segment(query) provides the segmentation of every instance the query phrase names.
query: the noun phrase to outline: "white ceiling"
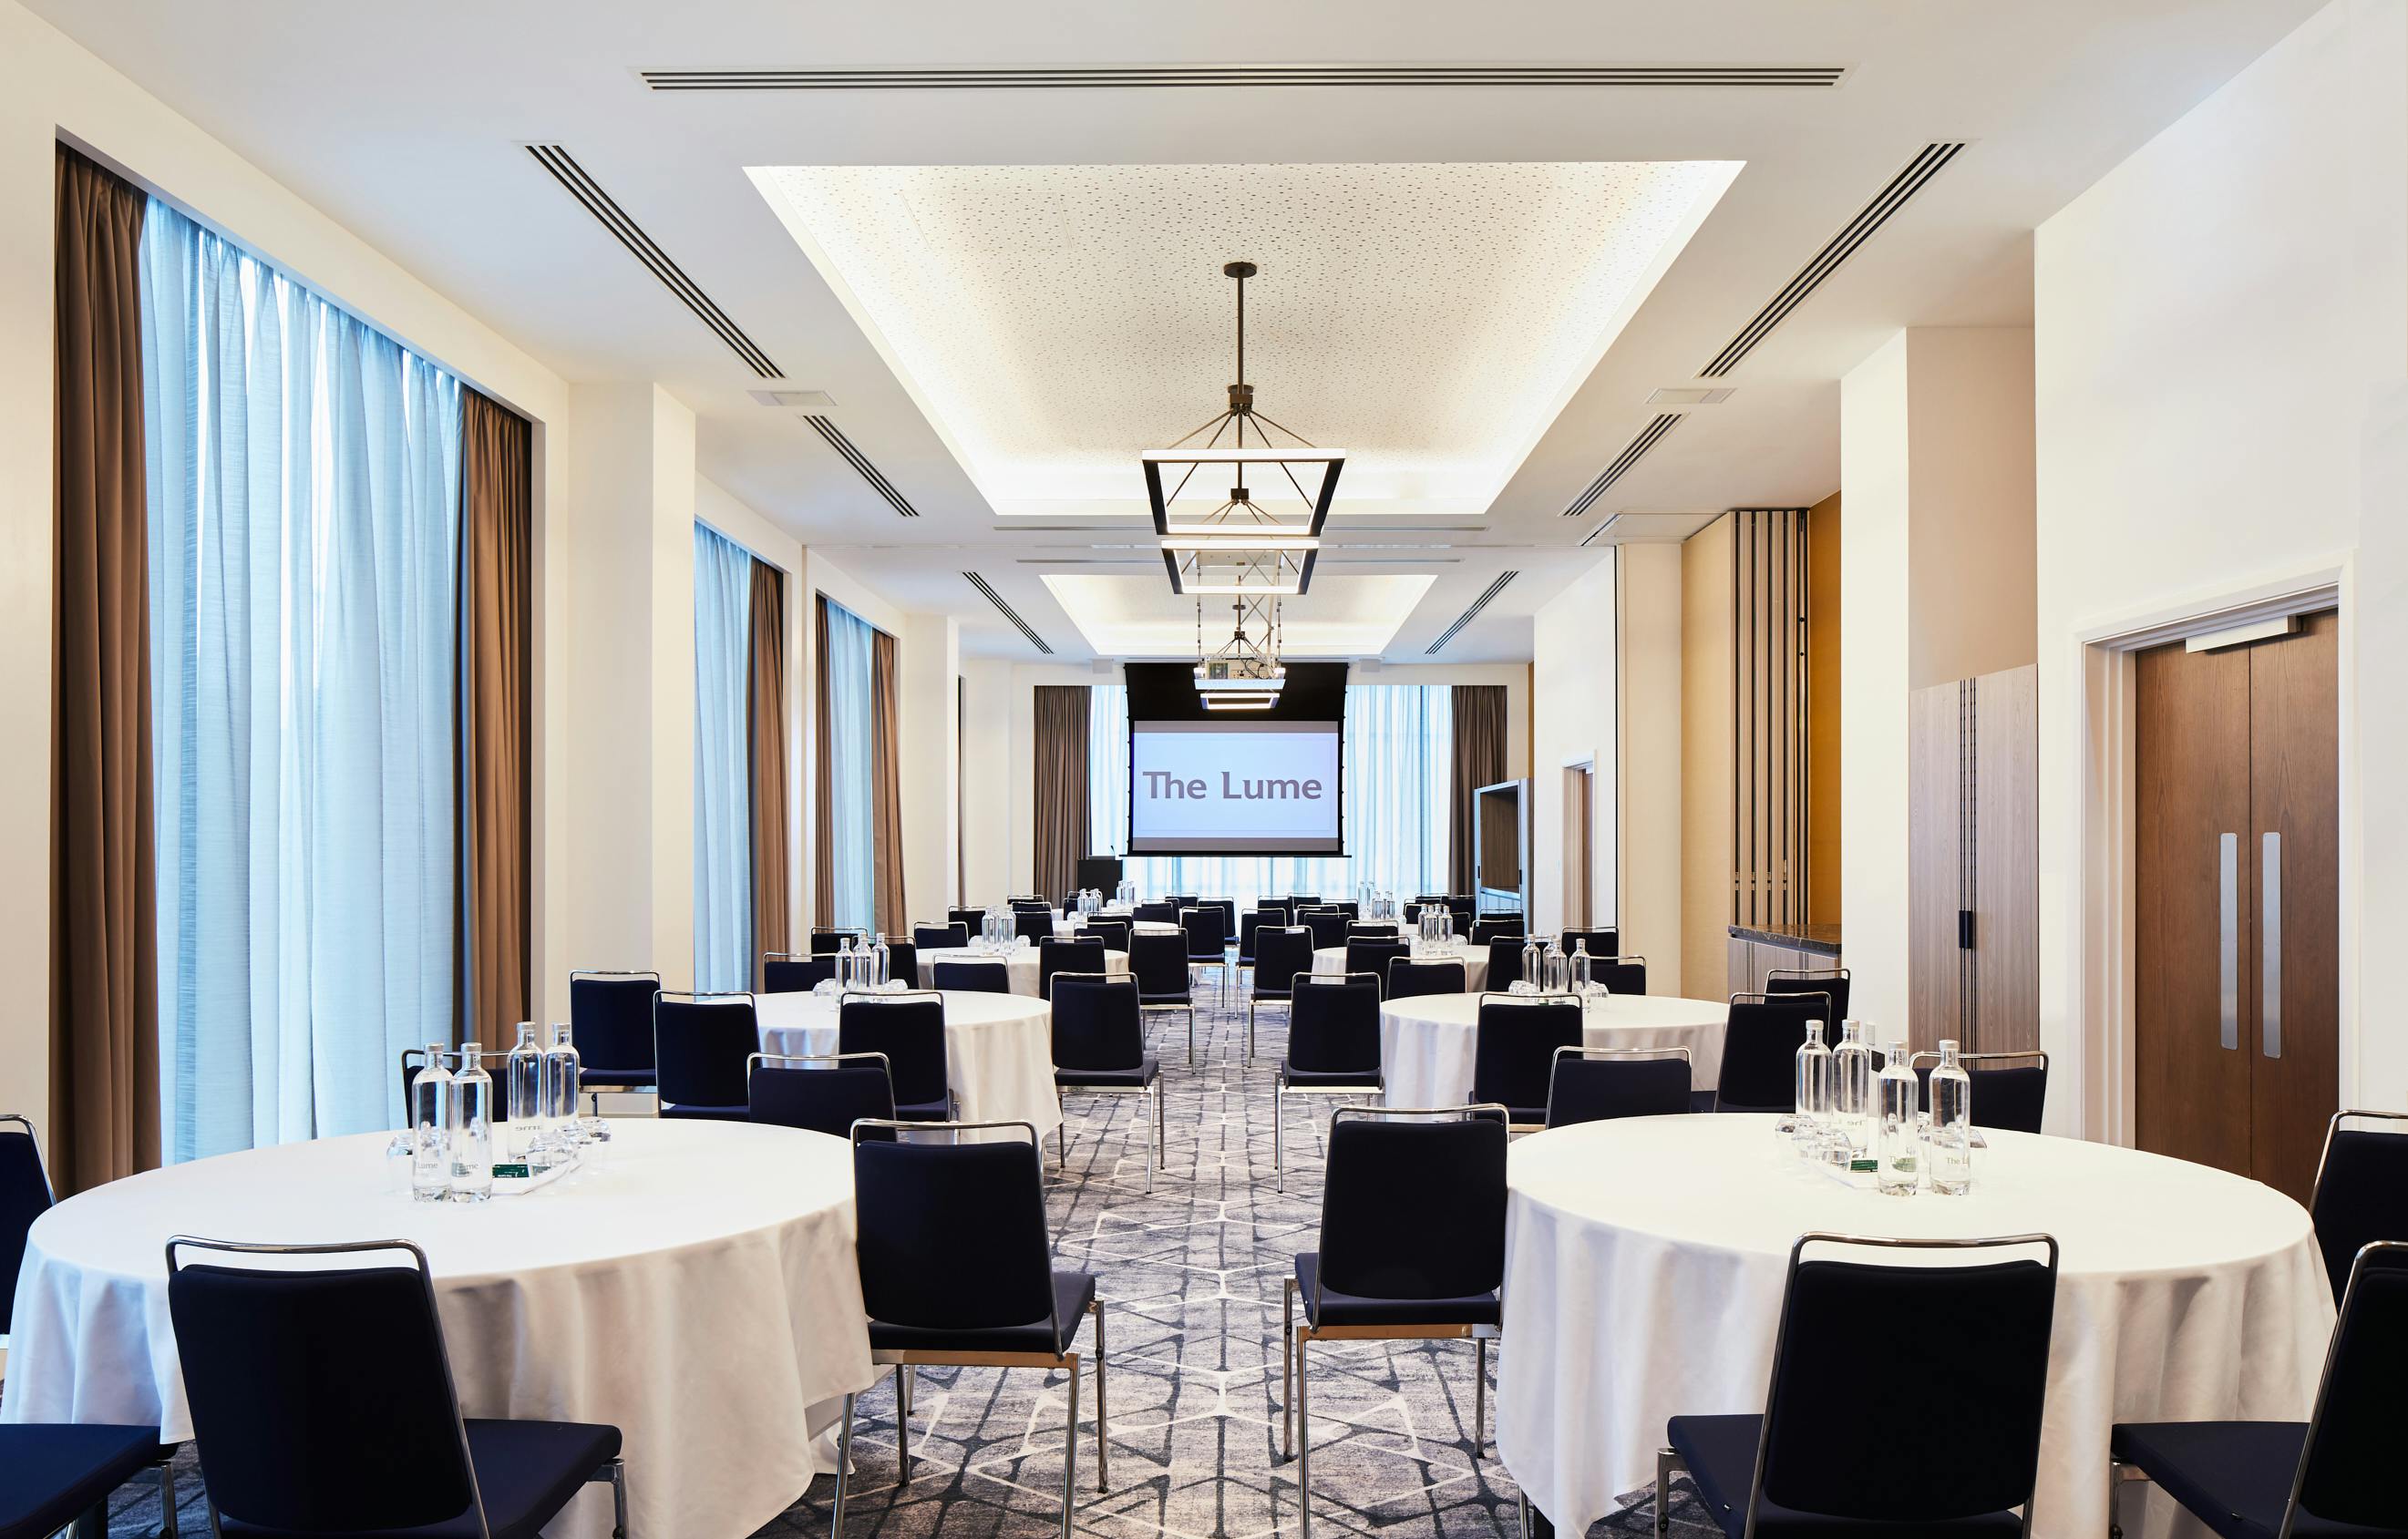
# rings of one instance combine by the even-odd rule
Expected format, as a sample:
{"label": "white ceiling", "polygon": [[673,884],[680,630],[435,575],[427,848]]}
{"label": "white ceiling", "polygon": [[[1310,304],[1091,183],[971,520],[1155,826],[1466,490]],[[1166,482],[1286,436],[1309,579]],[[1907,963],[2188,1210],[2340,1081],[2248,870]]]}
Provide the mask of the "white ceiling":
{"label": "white ceiling", "polygon": [[[1158,565],[1151,576],[1048,573],[1041,579],[1097,656],[1148,659],[1193,658],[1228,639],[1238,616],[1226,597],[1181,598],[1171,593]],[[1319,576],[1305,599],[1283,601],[1281,627],[1283,655],[1326,658],[1378,657],[1389,647],[1398,625],[1434,581],[1428,575]],[[1261,627],[1256,621],[1248,630],[1259,641]]]}
{"label": "white ceiling", "polygon": [[[1483,514],[1348,519],[1315,577],[1427,578],[1383,651],[1395,662],[1526,658],[1530,613],[1596,557],[1584,538],[1671,537],[1724,506],[1809,504],[1838,486],[1838,378],[1899,326],[2028,322],[2031,229],[2313,12],[2320,0],[1868,0],[1633,7],[1582,0],[1234,0],[1204,8],[1087,0],[851,7],[765,0],[672,7],[649,0],[430,0],[404,8],[274,0],[163,7],[150,0],[28,0],[24,3],[573,381],[659,379],[695,410],[701,471],[905,606],[960,614],[968,650],[1037,655],[961,576],[977,571],[1067,659],[1091,651],[1047,576],[1164,580],[1140,520],[1006,517],[980,486],[990,472],[925,381],[898,378],[884,321],[867,328],[760,192],[747,167],[829,167],[877,178],[1005,168],[1158,181],[1182,168],[1463,167],[1744,165],[1556,411],[1512,407],[1536,438],[1525,453],[1472,452],[1511,471]],[[1460,87],[660,92],[641,68],[1411,63],[1650,64],[1844,65],[1836,88]],[[1164,232],[1186,254],[1160,292],[1160,324],[1118,339],[1111,317],[1063,317],[1090,348],[1173,348],[1125,401],[1131,452],[1212,412],[1227,315],[1215,268],[1230,255],[1262,261],[1261,323],[1350,328],[1331,358],[1369,345],[1461,380],[1491,345],[1465,316],[1381,308],[1273,248],[1228,250],[1220,210]],[[1728,378],[1732,400],[1694,412],[1578,520],[1559,516],[1656,413],[1647,393],[1684,383],[1925,144],[1971,146]],[[763,382],[552,182],[522,146],[557,141],[769,355],[789,385],[833,394],[835,422],[924,516],[905,520],[795,414],[752,400]],[[1368,400],[1301,373],[1274,381],[1263,358],[1264,408],[1324,442],[1350,417],[1412,450],[1412,391],[1390,391],[1386,429]],[[1004,457],[1070,441],[1053,404],[995,437]],[[1433,660],[1425,649],[1502,571],[1521,574]],[[1443,220],[1389,259],[1459,269]],[[1584,320],[1545,338],[1564,349],[1598,340]],[[1154,284],[1136,272],[1112,275],[1140,305]],[[1008,343],[1007,367],[1034,369],[1025,342]],[[1493,283],[1476,301],[1493,311],[1516,299]]]}

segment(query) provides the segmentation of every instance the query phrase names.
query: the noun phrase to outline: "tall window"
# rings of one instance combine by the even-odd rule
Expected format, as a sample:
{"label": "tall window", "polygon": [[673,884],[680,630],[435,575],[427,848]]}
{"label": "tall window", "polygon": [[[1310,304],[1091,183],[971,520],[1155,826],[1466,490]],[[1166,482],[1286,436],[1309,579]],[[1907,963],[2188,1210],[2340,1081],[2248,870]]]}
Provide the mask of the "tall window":
{"label": "tall window", "polygon": [[828,733],[819,750],[828,756],[828,833],[831,859],[834,924],[850,928],[876,927],[873,758],[874,629],[867,621],[823,596],[827,620],[826,675]]}
{"label": "tall window", "polygon": [[[1126,874],[1149,896],[1176,891],[1249,899],[1295,892],[1345,898],[1364,883],[1404,895],[1444,891],[1447,880],[1453,724],[1449,686],[1348,685],[1345,693],[1343,793],[1344,858],[1142,856],[1127,860]],[[1129,777],[1126,686],[1093,687],[1090,698],[1090,814],[1092,841],[1100,852],[1125,854],[1127,837]]]}
{"label": "tall window", "polygon": [[748,679],[752,557],[747,550],[698,522],[694,534],[696,698],[694,781],[694,977],[696,990],[728,991],[751,987],[752,943]]}
{"label": "tall window", "polygon": [[458,843],[455,801],[461,388],[458,379],[155,200],[148,211],[142,256],[164,1140],[170,1160],[393,1125],[400,1053],[453,1033]]}

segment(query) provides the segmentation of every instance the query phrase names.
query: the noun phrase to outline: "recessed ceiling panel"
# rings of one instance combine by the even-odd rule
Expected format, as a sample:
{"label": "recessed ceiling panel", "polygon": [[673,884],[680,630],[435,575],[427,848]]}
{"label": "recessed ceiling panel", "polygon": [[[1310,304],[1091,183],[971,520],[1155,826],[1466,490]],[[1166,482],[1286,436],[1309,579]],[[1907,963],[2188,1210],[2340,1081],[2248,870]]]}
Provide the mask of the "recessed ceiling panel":
{"label": "recessed ceiling panel", "polygon": [[[1047,574],[1041,580],[1097,655],[1143,658],[1197,657],[1199,623],[1205,650],[1227,639],[1237,619],[1230,599],[1183,598],[1171,593],[1160,577]],[[1427,575],[1317,577],[1308,596],[1281,601],[1283,655],[1297,659],[1357,657],[1380,655],[1436,578]]]}
{"label": "recessed ceiling panel", "polygon": [[1127,514],[1145,506],[1137,452],[1168,445],[1225,409],[1235,375],[1233,259],[1258,264],[1248,289],[1246,376],[1260,412],[1318,444],[1342,446],[1350,459],[1334,513],[1481,515],[1736,175],[1738,162],[1511,164],[760,167],[754,180],[999,514]]}

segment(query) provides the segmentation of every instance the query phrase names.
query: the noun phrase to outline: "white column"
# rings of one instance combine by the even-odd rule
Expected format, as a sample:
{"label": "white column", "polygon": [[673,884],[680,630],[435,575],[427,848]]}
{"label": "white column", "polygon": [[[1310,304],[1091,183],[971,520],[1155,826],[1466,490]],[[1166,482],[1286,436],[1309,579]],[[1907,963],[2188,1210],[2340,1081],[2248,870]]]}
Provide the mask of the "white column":
{"label": "white column", "polygon": [[1536,613],[1533,628],[1531,786],[1530,923],[1534,932],[1557,931],[1567,926],[1565,849],[1570,817],[1566,804],[1567,766],[1594,764],[1589,849],[1592,921],[1611,925],[1622,916],[1616,894],[1616,706],[1617,652],[1616,552],[1612,552]]}
{"label": "white column", "polygon": [[1620,686],[1617,777],[1619,878],[1617,912],[1623,953],[1647,957],[1649,992],[1675,996],[1683,994],[1683,552],[1680,544],[1626,545],[1617,549]]}
{"label": "white column", "polygon": [[899,778],[903,817],[906,922],[922,918],[939,922],[955,891],[961,821],[956,793],[960,748],[956,709],[956,681],[960,674],[958,620],[946,615],[906,615],[898,641],[901,765]]}

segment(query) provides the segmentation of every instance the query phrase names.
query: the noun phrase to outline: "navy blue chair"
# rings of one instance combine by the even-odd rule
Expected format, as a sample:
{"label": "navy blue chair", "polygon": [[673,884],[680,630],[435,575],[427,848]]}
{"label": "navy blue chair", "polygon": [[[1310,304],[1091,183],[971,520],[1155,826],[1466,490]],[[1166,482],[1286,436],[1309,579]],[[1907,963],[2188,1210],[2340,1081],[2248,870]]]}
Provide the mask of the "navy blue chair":
{"label": "navy blue chair", "polygon": [[1132,933],[1127,948],[1131,972],[1139,988],[1140,1014],[1178,1011],[1186,1014],[1188,1032],[1187,1058],[1191,1066],[1195,1059],[1196,1018],[1184,936],[1157,933]]}
{"label": "navy blue chair", "polygon": [[1200,905],[1202,900],[1198,894],[1165,894],[1163,901],[1170,905],[1176,911]]}
{"label": "navy blue chair", "polygon": [[1276,911],[1267,914],[1265,907],[1259,905],[1240,917],[1238,933],[1237,962],[1241,976],[1254,966],[1256,960],[1256,943],[1258,933],[1267,921],[1276,926],[1285,923]]}
{"label": "navy blue chair", "polygon": [[[1777,1539],[1784,1535],[1914,1534],[1919,1539],[1980,1539],[2026,1533],[2038,1467],[2057,1261],[2057,1243],[2045,1234],[1960,1240],[1873,1239],[1808,1233],[1793,1246],[1764,1415],[1673,1416],[1658,1456],[1655,1532],[1663,1539],[1672,1479],[1685,1470],[1708,1515],[1728,1539]],[[1862,1332],[1870,1319],[1982,1322],[1980,1330],[1908,1335],[1890,1344],[1907,1355],[1867,1372]],[[1894,1264],[1806,1258],[1808,1247],[1958,1255],[1959,1264]]]}
{"label": "navy blue chair", "polygon": [[1312,972],[1315,939],[1308,927],[1265,928],[1256,933],[1257,960],[1248,997],[1246,1059],[1254,1057],[1256,1010],[1264,1004],[1290,1004],[1295,978]]}
{"label": "navy blue chair", "polygon": [[[405,1531],[432,1539],[534,1539],[586,1484],[608,1481],[613,1489],[616,1536],[626,1533],[624,1475],[618,1428],[565,1421],[464,1419],[459,1409],[426,1259],[417,1247],[399,1240],[301,1246],[248,1245],[177,1235],[166,1244],[169,1310],[214,1529],[227,1538],[282,1539]],[[345,1264],[346,1258],[406,1252],[410,1264]],[[327,1270],[289,1270],[292,1256],[330,1258]],[[179,1264],[183,1249],[236,1260]],[[271,1257],[265,1266],[237,1260]]]}
{"label": "navy blue chair", "polygon": [[819,927],[811,930],[810,937],[811,955],[835,955],[848,943],[857,946],[862,938],[869,933],[866,929],[854,927]]}
{"label": "navy blue chair", "polygon": [[1377,920],[1373,921],[1349,920],[1345,929],[1345,935],[1348,941],[1358,939],[1394,939],[1398,937],[1399,926],[1394,921]]}
{"label": "navy blue chair", "polygon": [[0,1425],[0,1539],[44,1539],[77,1523],[77,1539],[106,1539],[108,1497],[155,1461],[159,1462],[166,1535],[174,1536],[174,1489],[158,1444],[158,1428],[146,1426],[25,1423]]}
{"label": "navy blue chair", "polygon": [[28,1233],[33,1223],[55,1203],[54,1194],[41,1159],[37,1135],[32,1120],[19,1114],[0,1114],[0,1338],[8,1335],[15,1292]]}
{"label": "navy blue chair", "polygon": [[1768,974],[1762,991],[1769,994],[1802,993],[1821,993],[1828,998],[1833,1013],[1829,1018],[1836,1033],[1836,1021],[1848,1019],[1850,971],[1845,968],[1826,969],[1774,969]]}
{"label": "navy blue chair", "polygon": [[[873,1363],[896,1368],[898,1450],[904,1482],[910,1478],[910,1422],[912,1374],[919,1365],[1030,1367],[1068,1373],[1061,1535],[1072,1539],[1080,1365],[1073,1341],[1082,1315],[1094,1318],[1098,1489],[1109,1489],[1104,1310],[1091,1273],[1054,1271],[1036,1132],[1028,1122],[943,1124],[934,1131],[1023,1134],[976,1143],[871,1141],[874,1132],[925,1131],[925,1125],[856,1125],[853,1148],[858,1264]],[[843,1539],[856,1394],[847,1393],[842,1407],[831,1537]]]}
{"label": "navy blue chair", "polygon": [[1079,933],[1079,938],[1098,940],[1109,949],[1127,952],[1132,928],[1129,920],[1115,919],[1091,918],[1084,924]]}
{"label": "navy blue chair", "polygon": [[1298,1453],[1300,1534],[1310,1539],[1311,1485],[1308,1344],[1316,1341],[1472,1339],[1476,1344],[1474,1459],[1484,1445],[1486,1343],[1500,1332],[1505,1240],[1507,1133],[1505,1109],[1498,1105],[1398,1110],[1340,1106],[1332,1116],[1318,1248],[1298,1254],[1283,1290],[1283,1446]]}
{"label": "navy blue chair", "polygon": [[1027,939],[1033,945],[1054,937],[1055,931],[1055,916],[1050,906],[1028,909],[1014,909],[1012,916],[1014,937]]}
{"label": "navy blue chair", "polygon": [[1392,957],[1387,964],[1385,997],[1391,1000],[1427,995],[1462,993],[1468,989],[1468,971],[1464,961],[1443,957],[1418,961],[1405,955]]}
{"label": "navy blue chair", "polygon": [[668,1119],[749,1120],[748,1061],[760,1047],[755,1005],[752,993],[705,994],[662,991],[654,995],[653,1019],[660,1116]]}
{"label": "navy blue chair", "polygon": [[1615,957],[1620,951],[1618,931],[1613,929],[1567,929],[1560,933],[1559,945],[1568,957],[1580,945],[1584,944],[1592,959]]}
{"label": "navy blue chair", "polygon": [[1713,1104],[1715,1111],[1742,1113],[1789,1113],[1796,1108],[1796,1059],[1809,1021],[1825,1021],[1827,1040],[1836,1036],[1836,1019],[1828,997],[1818,993],[1740,993],[1731,994]]}
{"label": "navy blue chair", "polygon": [[1134,922],[1152,922],[1176,925],[1179,921],[1179,909],[1176,905],[1167,902],[1135,904],[1130,914]]}
{"label": "navy blue chair", "polygon": [[[2408,1112],[2344,1110],[2331,1117],[2308,1206],[2338,1307],[2358,1252],[2371,1242],[2408,1234]],[[2344,1126],[2356,1120],[2389,1124],[2384,1129]],[[0,1230],[0,1265],[7,1264],[5,1232]],[[1974,1096],[1977,1122],[1982,1097]],[[6,1327],[6,1314],[0,1311],[0,1327]]]}
{"label": "navy blue chair", "polygon": [[849,1138],[853,1124],[864,1119],[884,1122],[896,1120],[891,1067],[886,1055],[881,1052],[841,1053],[827,1055],[789,1055],[755,1053],[748,1060],[749,1115],[751,1121]]}
{"label": "navy blue chair", "polygon": [[[2033,1133],[2042,1133],[2049,1062],[2044,1051],[2033,1049],[1959,1055],[1971,1085],[1974,1126]],[[1929,1105],[1929,1073],[1941,1062],[1937,1052],[1914,1053],[1909,1062],[1918,1078],[1920,1104],[1928,1113]],[[2349,1256],[2343,1256],[2341,1276],[2345,1276]]]}
{"label": "navy blue chair", "polygon": [[1476,1102],[1506,1105],[1514,1130],[1542,1128],[1557,1048],[1582,1046],[1584,1040],[1584,1008],[1579,1001],[1567,995],[1533,996],[1484,992],[1477,1005],[1472,1095]]}
{"label": "navy blue chair", "polygon": [[2315,1539],[2408,1534],[2408,1485],[2399,1475],[2399,1375],[2408,1357],[2408,1242],[2375,1241],[2359,1249],[2345,1275],[2342,1306],[2309,1422],[2117,1423],[2111,1432],[2110,1533],[2120,1536],[2115,1494],[2128,1475],[2150,1479],[2223,1539]]}
{"label": "navy blue chair", "polygon": [[1517,931],[1512,934],[1492,936],[1488,942],[1488,968],[1485,986],[1488,990],[1505,990],[1514,982],[1522,981],[1522,951],[1526,938]]}
{"label": "navy blue chair", "polygon": [[[1158,1058],[1145,1051],[1140,985],[1130,976],[1109,977],[1100,973],[1058,973],[1053,980],[1049,1005],[1057,1100],[1064,1094],[1138,1095],[1145,1098],[1154,1131],[1153,1155],[1147,1169],[1147,1190],[1153,1190],[1154,1173],[1164,1161],[1167,1143]],[[1058,1133],[1060,1162],[1067,1169],[1068,1119]]]}
{"label": "navy blue chair", "polygon": [[954,906],[948,909],[948,923],[961,928],[966,945],[968,936],[979,932],[982,927],[986,911],[982,908]]}
{"label": "navy blue chair", "polygon": [[1216,970],[1218,986],[1226,992],[1232,975],[1228,951],[1229,934],[1222,909],[1216,906],[1193,905],[1181,909],[1179,922],[1186,939],[1188,965],[1192,970],[1207,968]]}
{"label": "navy blue chair", "polygon": [[896,1119],[913,1122],[941,1122],[952,1119],[956,1105],[949,1082],[943,1001],[935,990],[891,994],[856,994],[841,1000],[838,1009],[838,1055],[881,1054],[887,1060]]}
{"label": "navy blue chair", "polygon": [[820,982],[835,979],[838,957],[832,953],[814,953],[806,957],[785,952],[768,952],[763,956],[763,992],[812,992]]}
{"label": "navy blue chair", "polygon": [[[584,970],[570,974],[570,1019],[580,1057],[581,1086],[590,1091],[642,1092],[655,1087],[652,1002],[661,984],[656,972]],[[594,1105],[598,1116],[598,1095]]]}
{"label": "navy blue chair", "polygon": [[1384,989],[1387,967],[1393,959],[1411,959],[1412,943],[1397,938],[1350,938],[1344,942],[1344,970],[1348,975],[1361,974],[1369,975],[1381,988]]}
{"label": "navy blue chair", "polygon": [[1354,1096],[1379,1096],[1383,1085],[1380,1016],[1382,997],[1379,978],[1368,973],[1329,976],[1306,973],[1294,977],[1285,1053],[1278,1070],[1274,1096],[1274,1158],[1276,1189],[1283,1191],[1283,1105],[1290,1094]]}
{"label": "navy blue chair", "polygon": [[1603,987],[1612,995],[1644,995],[1647,991],[1646,960],[1642,955],[1592,957],[1590,969],[1591,980]]}
{"label": "navy blue chair", "polygon": [[1106,971],[1106,948],[1101,938],[1082,937],[1076,939],[1045,939],[1037,943],[1038,958],[1037,991],[1039,999],[1051,1000],[1051,980],[1060,973],[1103,975]]}
{"label": "navy blue chair", "polygon": [[1475,919],[1469,930],[1469,941],[1474,946],[1486,947],[1498,939],[1511,937],[1518,941],[1526,935],[1525,920],[1520,914],[1507,915],[1491,915]]}
{"label": "navy blue chair", "polygon": [[1692,1062],[1686,1047],[1637,1049],[1565,1047],[1556,1049],[1550,1078],[1544,1122],[1547,1129],[1622,1118],[1688,1114],[1692,1109]]}
{"label": "navy blue chair", "polygon": [[930,985],[940,991],[1010,993],[1009,964],[1001,956],[989,959],[946,959],[932,962]]}
{"label": "navy blue chair", "polygon": [[1333,905],[1298,907],[1296,923],[1311,931],[1315,949],[1338,948],[1344,945],[1349,920],[1342,910]]}
{"label": "navy blue chair", "polygon": [[1285,898],[1267,898],[1258,900],[1253,911],[1261,924],[1285,928],[1292,921],[1294,900]]}
{"label": "navy blue chair", "polygon": [[969,945],[970,930],[967,924],[956,921],[943,925],[915,924],[911,933],[915,948],[931,950],[966,948]]}
{"label": "navy blue chair", "polygon": [[1320,903],[1320,895],[1312,894],[1291,893],[1283,902],[1291,913],[1305,907],[1318,906]]}

